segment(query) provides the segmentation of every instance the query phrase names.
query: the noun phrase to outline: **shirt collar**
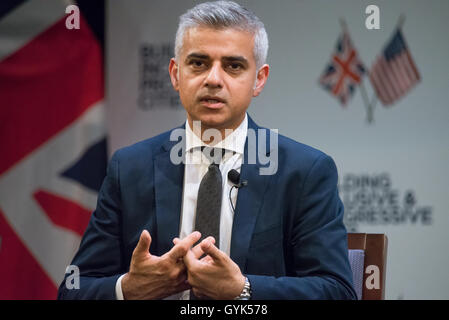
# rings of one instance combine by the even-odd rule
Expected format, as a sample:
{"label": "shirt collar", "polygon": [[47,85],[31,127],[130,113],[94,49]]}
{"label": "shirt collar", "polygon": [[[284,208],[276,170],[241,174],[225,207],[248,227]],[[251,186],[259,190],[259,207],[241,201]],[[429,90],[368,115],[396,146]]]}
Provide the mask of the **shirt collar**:
{"label": "shirt collar", "polygon": [[[215,148],[221,148],[235,152],[240,154],[244,154],[244,148],[246,140],[248,125],[248,120],[246,112],[245,117],[241,124],[230,134],[223,140],[212,146]],[[208,145],[203,142],[193,131],[186,119],[186,151],[189,152],[193,149]]]}

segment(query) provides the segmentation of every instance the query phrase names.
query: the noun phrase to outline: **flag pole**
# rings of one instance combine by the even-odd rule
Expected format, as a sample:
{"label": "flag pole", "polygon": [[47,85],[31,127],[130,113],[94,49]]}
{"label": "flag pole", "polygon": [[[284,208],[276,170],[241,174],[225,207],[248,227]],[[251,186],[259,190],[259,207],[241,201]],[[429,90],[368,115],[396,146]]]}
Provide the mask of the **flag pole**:
{"label": "flag pole", "polygon": [[400,29],[402,29],[402,27],[405,22],[406,17],[405,16],[402,12],[399,17],[397,28]]}
{"label": "flag pole", "polygon": [[[363,99],[365,102],[365,104],[367,112],[367,119],[368,124],[370,124],[374,121],[373,116],[374,107],[374,103],[369,103],[368,96],[363,81],[361,81],[360,86],[361,91]],[[374,97],[375,99],[375,95],[374,93]],[[377,101],[376,99],[374,102]]]}
{"label": "flag pole", "polygon": [[[360,89],[362,97],[365,107],[367,111],[367,121],[369,124],[373,122],[373,109],[369,101],[366,89],[362,80],[360,83]],[[339,19],[342,30],[349,35],[348,27],[344,18]]]}
{"label": "flag pole", "polygon": [[348,30],[346,22],[344,18],[340,18],[339,20],[343,31],[348,33]]}

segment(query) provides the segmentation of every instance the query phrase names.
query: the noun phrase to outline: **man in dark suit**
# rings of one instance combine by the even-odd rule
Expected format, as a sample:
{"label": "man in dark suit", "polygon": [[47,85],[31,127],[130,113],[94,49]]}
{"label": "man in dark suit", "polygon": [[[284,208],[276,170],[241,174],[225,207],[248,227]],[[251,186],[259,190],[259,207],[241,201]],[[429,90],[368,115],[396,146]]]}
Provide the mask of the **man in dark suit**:
{"label": "man in dark suit", "polygon": [[[232,2],[202,3],[181,16],[176,41],[175,58],[170,61],[169,71],[173,87],[179,92],[181,101],[187,113],[187,121],[183,126],[118,151],[112,157],[98,199],[98,203],[72,264],[78,266],[81,275],[79,289],[69,289],[63,280],[59,290],[59,298],[74,299],[159,299],[164,298],[265,299],[354,299],[356,295],[352,287],[352,276],[347,255],[347,236],[343,221],[343,207],[337,192],[337,171],[333,160],[322,152],[259,127],[246,113],[252,98],[261,94],[269,74],[269,66],[265,64],[268,42],[263,24],[254,14]],[[240,172],[238,182],[227,178],[230,171]]]}

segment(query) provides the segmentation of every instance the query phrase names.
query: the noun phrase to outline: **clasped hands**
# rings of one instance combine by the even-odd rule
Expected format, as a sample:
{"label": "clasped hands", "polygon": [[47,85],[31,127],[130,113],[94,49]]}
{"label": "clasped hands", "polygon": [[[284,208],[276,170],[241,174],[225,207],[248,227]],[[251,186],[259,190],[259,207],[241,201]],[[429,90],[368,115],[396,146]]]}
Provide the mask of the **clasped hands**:
{"label": "clasped hands", "polygon": [[194,246],[201,238],[201,234],[196,231],[181,240],[177,238],[173,239],[173,246],[171,250],[160,257],[150,254],[149,250],[152,239],[148,231],[144,230],[141,234],[139,241],[132,255],[129,272],[122,279],[122,290],[125,299],[161,299],[191,288],[196,297],[206,299],[233,299],[239,295],[243,289],[245,280],[237,264],[231,260],[229,256],[217,248],[213,237],[209,237]]}

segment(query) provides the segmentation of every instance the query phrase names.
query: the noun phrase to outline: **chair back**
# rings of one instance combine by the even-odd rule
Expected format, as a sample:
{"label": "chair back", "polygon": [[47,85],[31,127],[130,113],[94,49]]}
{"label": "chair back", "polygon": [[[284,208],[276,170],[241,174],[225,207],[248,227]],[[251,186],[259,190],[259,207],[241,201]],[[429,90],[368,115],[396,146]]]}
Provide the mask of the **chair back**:
{"label": "chair back", "polygon": [[348,252],[349,260],[353,274],[354,287],[359,299],[364,300],[381,300],[385,298],[385,286],[386,270],[388,237],[384,234],[349,233],[348,234]]}

